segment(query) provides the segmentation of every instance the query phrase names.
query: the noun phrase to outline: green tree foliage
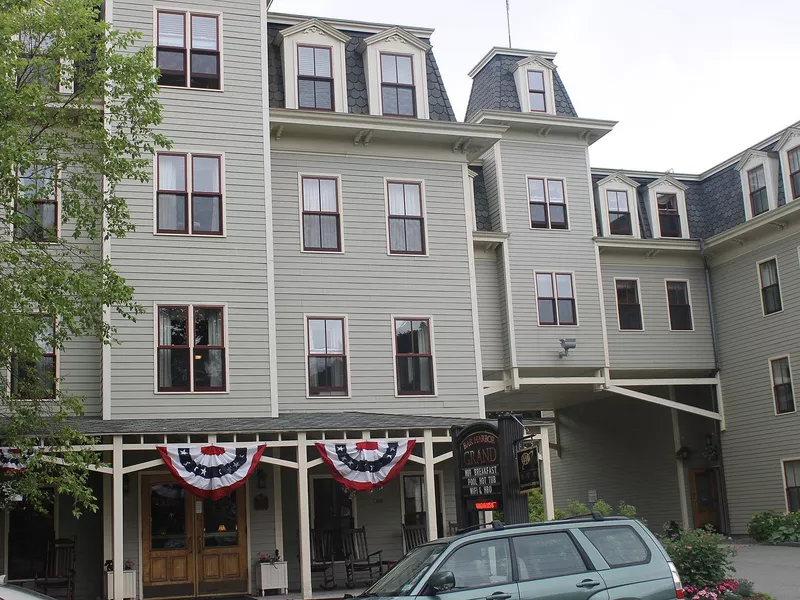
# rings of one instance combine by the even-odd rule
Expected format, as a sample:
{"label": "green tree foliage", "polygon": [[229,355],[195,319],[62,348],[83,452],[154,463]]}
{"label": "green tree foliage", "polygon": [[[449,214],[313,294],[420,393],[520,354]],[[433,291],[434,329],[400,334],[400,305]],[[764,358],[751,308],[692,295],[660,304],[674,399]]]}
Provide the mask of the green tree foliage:
{"label": "green tree foliage", "polygon": [[[114,31],[104,22],[98,0],[0,0],[0,445],[18,448],[28,467],[22,475],[4,476],[0,493],[0,506],[19,493],[35,506],[43,502],[42,486],[55,486],[59,492],[73,496],[75,511],[96,509],[96,500],[87,484],[87,466],[99,460],[93,453],[65,451],[88,440],[70,426],[70,418],[81,413],[82,399],[61,391],[61,381],[54,381],[51,354],[73,338],[88,336],[113,344],[116,332],[103,317],[106,310],[132,320],[143,309],[133,301],[133,291],[102,256],[102,245],[133,230],[125,200],[115,192],[122,179],[148,181],[155,147],[169,147],[169,141],[153,130],[162,120],[152,48],[132,49],[139,33]],[[31,452],[37,444],[47,445],[49,453]],[[47,200],[58,199],[58,208]]]}

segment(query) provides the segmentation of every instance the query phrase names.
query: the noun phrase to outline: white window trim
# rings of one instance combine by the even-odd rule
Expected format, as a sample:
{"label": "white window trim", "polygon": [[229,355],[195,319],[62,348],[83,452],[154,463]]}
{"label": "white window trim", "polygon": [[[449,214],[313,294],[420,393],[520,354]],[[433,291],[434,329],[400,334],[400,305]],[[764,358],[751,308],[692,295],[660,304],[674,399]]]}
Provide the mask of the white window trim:
{"label": "white window trim", "polygon": [[326,112],[349,113],[346,68],[346,44],[351,38],[319,19],[314,18],[282,30],[278,36],[281,46],[284,81],[285,108],[299,109],[299,83],[298,46],[321,46],[331,48],[331,60],[333,84],[333,111],[321,111]]}
{"label": "white window trim", "polygon": [[[443,522],[442,524],[444,537],[447,537],[446,532],[447,523],[446,519],[447,515],[445,508],[444,477],[443,471],[438,469],[434,471],[434,489],[437,476],[439,481],[439,492],[436,505],[437,511],[441,513]],[[410,471],[401,471],[400,476],[400,507],[401,523],[405,524],[405,508],[404,504],[405,496],[405,479],[408,477],[423,477],[423,493],[427,493],[424,480],[424,471],[412,470]],[[407,552],[405,545],[406,543],[405,538],[402,540],[404,552]],[[423,497],[423,504],[426,505],[425,499]]]}
{"label": "white window trim", "polygon": [[[303,355],[304,367],[305,389],[306,399],[317,400],[325,400],[348,399],[352,398],[351,359],[349,341],[349,318],[347,314],[334,314],[324,313],[320,314],[314,313],[304,313],[303,318],[304,329],[303,333],[304,339],[304,357]],[[346,360],[346,365],[347,387],[348,392],[346,395],[326,396],[311,396],[310,391],[308,366],[309,346],[309,341],[308,337],[309,333],[308,324],[309,320],[322,320],[324,319],[334,320],[339,319],[343,320],[343,334],[344,352]]]}
{"label": "white window trim", "polygon": [[[683,333],[690,333],[695,331],[695,321],[691,291],[691,283],[689,279],[674,278],[664,279],[665,296],[667,311],[667,319],[670,332]],[[687,297],[689,304],[691,322],[692,326],[691,329],[681,330],[673,329],[669,313],[669,307],[668,284],[669,282],[678,283],[685,283],[687,290]]]}
{"label": "white window trim", "polygon": [[[569,269],[553,269],[551,270],[533,270],[534,278],[533,282],[535,303],[537,316],[537,326],[546,328],[559,327],[567,328],[571,327],[576,328],[580,326],[577,295],[577,286],[575,272]],[[556,300],[556,317],[560,322],[560,315],[558,312],[558,299],[556,285],[555,274],[570,274],[572,281],[573,300],[575,307],[575,324],[541,324],[538,306],[538,287],[536,279],[536,274],[549,274],[551,278]]]}
{"label": "white window trim", "polygon": [[[158,88],[171,89],[181,89],[205,92],[224,92],[224,83],[223,12],[211,10],[192,10],[185,6],[167,6],[159,4],[153,6],[153,67],[157,67],[158,25],[158,12],[163,11],[173,13],[184,13],[184,25],[186,60],[186,70],[187,86],[159,85]],[[218,24],[218,46],[220,59],[219,64],[219,71],[220,85],[219,89],[191,87],[191,45],[192,41],[191,20],[191,15],[216,17]]]}
{"label": "white window trim", "polygon": [[[212,150],[206,151],[191,151],[183,149],[157,151],[153,156],[153,175],[152,179],[153,191],[153,234],[157,236],[182,237],[226,238],[228,234],[227,220],[226,159],[225,152]],[[158,157],[163,154],[172,155],[181,154],[186,156],[187,213],[186,217],[189,233],[158,232],[158,192],[159,182]],[[220,216],[222,229],[222,234],[192,233],[192,214],[193,208],[192,204],[193,182],[193,156],[206,157],[218,157],[220,161],[220,178],[221,212]]]}
{"label": "white window trim", "polygon": [[[762,317],[768,317],[783,313],[785,308],[782,293],[783,292],[781,282],[780,269],[777,255],[774,255],[761,260],[756,263],[757,277],[759,300],[762,311]],[[762,291],[763,286],[762,283],[760,266],[765,263],[772,261],[774,259],[776,267],[776,272],[778,279],[778,288],[781,305],[781,310],[766,315],[764,301]]]}
{"label": "white window trim", "polygon": [[[528,225],[530,230],[539,231],[567,232],[571,230],[571,219],[567,181],[565,177],[556,177],[540,175],[525,175],[525,182],[526,213],[528,216]],[[548,213],[548,228],[535,227],[531,224],[530,211],[530,193],[529,180],[536,179],[544,180],[545,196]],[[551,226],[550,209],[550,197],[548,185],[549,181],[559,181],[562,183],[564,196],[564,203],[566,215],[567,228],[554,228]]]}
{"label": "white window trim", "polygon": [[[790,508],[789,503],[788,496],[786,492],[788,485],[788,480],[786,476],[786,471],[785,464],[789,462],[795,462],[800,461],[800,456],[789,458],[784,458],[780,459],[781,469],[781,475],[783,483],[782,492],[783,494],[786,511],[788,514]],[[785,414],[791,414],[790,412]]]}
{"label": "white window trim", "polygon": [[[383,186],[385,217],[385,224],[387,255],[396,257],[413,258],[430,257],[430,238],[428,234],[428,223],[425,180],[421,179],[398,177],[383,177]],[[416,254],[392,252],[390,241],[389,219],[390,217],[388,183],[420,184],[421,206],[421,210],[423,221],[424,247],[424,253]]]}
{"label": "white window trim", "polygon": [[[58,347],[54,347],[54,367],[56,396],[60,390],[61,351]],[[5,388],[6,395],[11,395],[11,372],[10,367],[4,370],[5,372],[5,379],[6,383]],[[47,402],[55,402],[56,398],[45,398],[38,401]],[[54,332],[60,326],[57,317],[54,321]],[[36,313],[31,313],[35,315]]]}
{"label": "white window trim", "polygon": [[787,204],[800,198],[792,198],[792,189],[790,177],[790,168],[788,156],[789,152],[794,149],[800,147],[800,128],[791,128],[785,131],[775,148],[778,152],[783,182],[785,199]]}
{"label": "white window trim", "polygon": [[778,160],[766,152],[750,150],[742,157],[736,167],[739,172],[742,189],[745,214],[746,220],[754,219],[750,198],[750,190],[748,178],[748,172],[758,167],[763,165],[767,187],[768,204],[769,208],[767,212],[777,209],[778,195]]}
{"label": "white window trim", "polygon": [[680,222],[681,226],[681,238],[675,238],[669,237],[665,239],[689,239],[689,228],[686,199],[685,194],[686,186],[681,183],[670,176],[666,175],[653,182],[648,185],[648,207],[653,238],[662,238],[658,211],[657,198],[657,194],[662,193],[675,194],[677,198]]}
{"label": "white window trim", "polygon": [[[784,354],[773,357],[767,359],[770,378],[771,395],[773,402],[773,406],[774,416],[780,417],[793,414],[797,412],[797,403],[794,397],[794,387],[795,381],[792,369],[791,359],[789,354]],[[779,360],[786,359],[788,363],[793,400],[794,406],[794,410],[783,413],[778,413],[777,408],[777,399],[775,393],[775,383],[772,365],[773,361]]]}
{"label": "white window trim", "polygon": [[[364,65],[367,82],[370,115],[383,115],[381,87],[381,68],[380,53],[386,53],[408,55],[412,56],[412,68],[415,91],[416,119],[429,119],[429,105],[427,75],[427,53],[432,47],[427,43],[399,27],[392,27],[384,31],[364,39],[359,46],[364,56]],[[394,118],[413,118],[411,117],[402,117],[390,116]]]}
{"label": "white window trim", "polygon": [[[435,398],[439,396],[440,392],[439,388],[434,329],[434,320],[432,316],[415,314],[398,313],[390,315],[390,328],[391,334],[390,338],[392,346],[392,365],[391,365],[393,376],[394,396],[397,398]],[[396,363],[397,354],[395,324],[395,320],[427,320],[429,324],[429,332],[432,360],[433,378],[434,394],[398,394],[398,387]]]}
{"label": "white window trim", "polygon": [[[341,174],[331,174],[304,172],[298,172],[298,201],[299,233],[299,248],[301,253],[320,255],[337,255],[345,253],[344,224],[342,185]],[[337,205],[339,217],[339,234],[340,250],[304,250],[303,196],[303,178],[312,178],[335,179],[337,187]]]}
{"label": "white window trim", "polygon": [[[185,395],[197,396],[229,394],[231,390],[230,380],[231,376],[230,369],[229,319],[228,306],[227,302],[200,301],[192,302],[176,300],[174,301],[157,301],[153,303],[154,336],[153,341],[154,393],[158,395]],[[190,367],[190,391],[158,391],[158,358],[159,334],[159,306],[188,306],[187,324],[189,325],[189,339],[194,340],[194,307],[221,307],[223,311],[223,340],[225,351],[225,390],[211,391],[194,391],[194,369]],[[190,365],[193,365],[193,352],[195,345],[190,344]]]}
{"label": "white window trim", "polygon": [[[641,333],[645,331],[645,324],[641,288],[640,277],[627,277],[621,276],[619,277],[614,277],[614,300],[616,307],[618,327],[618,331],[625,334],[630,333]],[[639,305],[642,325],[642,329],[622,329],[621,324],[620,306],[617,293],[617,281],[636,281],[636,286],[637,298]]]}
{"label": "white window trim", "polygon": [[[596,201],[601,217],[601,228],[603,237],[612,237],[624,239],[641,239],[641,229],[638,208],[639,204],[637,191],[638,183],[621,174],[615,174],[596,183],[597,190]],[[608,198],[607,194],[609,191],[626,192],[628,197],[628,202],[631,219],[632,235],[614,234],[610,233],[610,224]]]}
{"label": "white window trim", "polygon": [[[530,56],[517,62],[517,67],[514,73],[515,82],[517,87],[518,97],[522,113],[543,114],[555,115],[554,88],[554,65],[544,58],[537,56]],[[527,71],[537,71],[542,72],[545,86],[545,111],[532,111],[530,107],[529,89],[527,75]]]}

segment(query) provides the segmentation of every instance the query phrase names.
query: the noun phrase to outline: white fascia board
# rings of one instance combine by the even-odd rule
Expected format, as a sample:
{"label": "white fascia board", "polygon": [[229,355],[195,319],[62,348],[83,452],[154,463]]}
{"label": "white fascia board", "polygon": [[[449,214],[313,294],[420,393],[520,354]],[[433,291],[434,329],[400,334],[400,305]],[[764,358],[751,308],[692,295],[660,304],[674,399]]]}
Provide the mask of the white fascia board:
{"label": "white fascia board", "polygon": [[[664,175],[664,171],[655,171],[635,170],[608,168],[592,167],[591,171],[593,175],[608,177],[617,174],[622,174],[628,177],[648,178],[657,179]],[[702,177],[696,174],[680,173],[670,173],[672,177],[679,180],[700,181]]]}
{"label": "white fascia board", "polygon": [[671,186],[675,187],[682,191],[684,191],[689,187],[675,178],[673,174],[667,174],[662,174],[662,176],[647,185],[648,189],[651,189],[665,184]]}
{"label": "white fascia board", "polygon": [[408,43],[426,52],[430,50],[432,46],[428,43],[400,27],[395,26],[363,39],[359,46],[359,50],[363,53],[365,48],[373,44],[378,43],[394,36],[397,36]]}
{"label": "white fascia board", "polygon": [[586,140],[590,145],[612,130],[618,121],[613,121],[551,115],[540,113],[520,113],[491,110],[480,110],[471,121],[475,123],[497,124],[511,127],[515,126],[532,130],[545,138],[552,131],[576,133],[580,139]]}
{"label": "white fascia board", "polygon": [[727,242],[732,242],[738,239],[749,234],[757,234],[759,230],[767,228],[769,225],[771,231],[775,226],[779,229],[783,229],[786,225],[786,221],[790,220],[794,221],[800,218],[800,202],[793,201],[781,206],[774,210],[770,210],[732,228],[708,238],[705,242],[705,249],[713,249]]}
{"label": "white fascia board", "polygon": [[775,146],[775,151],[779,151],[783,150],[790,140],[791,140],[795,137],[800,137],[800,128],[796,127],[790,127],[785,130]]}
{"label": "white fascia board", "polygon": [[343,43],[347,43],[350,39],[350,37],[323,21],[317,18],[312,18],[282,30],[277,35],[279,42],[283,43],[283,39],[315,27],[319,29],[324,33]]}
{"label": "white fascia board", "polygon": [[632,390],[622,387],[612,385],[604,389],[610,392],[667,407],[702,416],[719,421],[723,420],[721,414],[716,412],[698,408],[652,395]]}
{"label": "white fascia board", "polygon": [[734,168],[738,171],[740,171],[747,166],[751,159],[756,158],[761,159],[765,161],[771,157],[771,153],[770,153],[752,148],[746,151],[741,157]]}
{"label": "white fascia board", "polygon": [[619,237],[596,237],[594,240],[600,248],[618,249],[635,251],[639,252],[644,251],[700,253],[701,245],[700,240],[679,238],[638,239]]}
{"label": "white fascia board", "polygon": [[596,182],[595,185],[599,187],[604,186],[609,183],[613,181],[619,181],[625,184],[634,188],[638,188],[640,184],[623,173],[619,171],[613,173]]}
{"label": "white fascia board", "polygon": [[545,51],[538,51],[500,47],[494,46],[489,51],[467,75],[472,78],[490,61],[497,55],[504,55],[518,57],[523,59],[534,56],[538,56],[550,61],[554,60],[557,52]]}
{"label": "white fascia board", "polygon": [[[341,19],[316,17],[333,27],[339,29],[364,33],[378,33],[397,25]],[[270,13],[267,21],[271,24],[281,24],[294,25],[316,18],[308,15],[302,15],[283,13]],[[435,30],[431,28],[426,28],[414,26],[400,26],[406,31],[415,36],[426,38],[430,38]]]}

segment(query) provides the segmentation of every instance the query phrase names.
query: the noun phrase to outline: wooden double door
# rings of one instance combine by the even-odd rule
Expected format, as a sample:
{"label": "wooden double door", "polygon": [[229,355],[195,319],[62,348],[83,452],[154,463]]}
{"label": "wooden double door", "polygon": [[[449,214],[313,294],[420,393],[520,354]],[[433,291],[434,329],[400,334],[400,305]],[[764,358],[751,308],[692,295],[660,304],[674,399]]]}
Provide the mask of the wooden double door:
{"label": "wooden double door", "polygon": [[169,598],[232,595],[241,595],[248,591],[247,542],[246,535],[246,501],[243,486],[218,501],[200,499],[189,492],[169,475],[142,477],[143,598]]}

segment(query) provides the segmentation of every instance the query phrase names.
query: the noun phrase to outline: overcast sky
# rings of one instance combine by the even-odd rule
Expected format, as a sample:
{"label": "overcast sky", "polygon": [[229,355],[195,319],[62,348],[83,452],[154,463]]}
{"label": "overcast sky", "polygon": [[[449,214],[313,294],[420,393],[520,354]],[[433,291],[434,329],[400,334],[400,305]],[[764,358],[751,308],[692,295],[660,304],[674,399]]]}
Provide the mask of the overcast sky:
{"label": "overcast sky", "polygon": [[[557,51],[555,62],[579,116],[619,121],[614,130],[591,147],[592,166],[697,173],[709,168],[800,119],[800,0],[510,0],[513,48]],[[433,49],[458,120],[463,120],[472,81],[466,74],[492,46],[507,46],[505,0],[274,0],[271,11],[435,28]]]}

